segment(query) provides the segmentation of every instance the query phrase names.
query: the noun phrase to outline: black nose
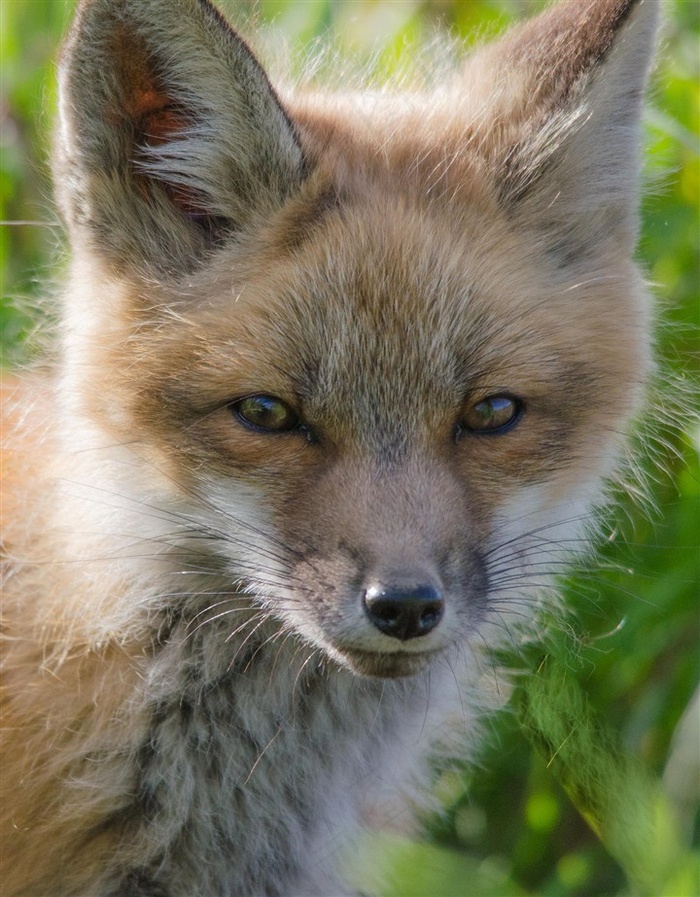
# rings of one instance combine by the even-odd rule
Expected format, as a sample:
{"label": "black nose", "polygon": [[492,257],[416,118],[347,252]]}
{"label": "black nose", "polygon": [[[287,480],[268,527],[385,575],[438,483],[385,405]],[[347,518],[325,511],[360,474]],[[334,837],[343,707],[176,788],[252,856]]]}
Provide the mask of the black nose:
{"label": "black nose", "polygon": [[404,641],[428,634],[439,623],[444,611],[444,600],[440,591],[433,585],[425,584],[406,586],[387,586],[375,584],[368,587],[364,594],[364,605],[368,616],[376,628],[386,635]]}

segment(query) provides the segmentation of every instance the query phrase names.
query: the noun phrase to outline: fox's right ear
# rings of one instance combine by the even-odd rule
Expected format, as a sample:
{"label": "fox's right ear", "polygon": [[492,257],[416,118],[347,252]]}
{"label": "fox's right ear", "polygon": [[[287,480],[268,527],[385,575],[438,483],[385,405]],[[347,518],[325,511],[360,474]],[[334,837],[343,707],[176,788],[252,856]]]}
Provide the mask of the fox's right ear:
{"label": "fox's right ear", "polygon": [[180,273],[193,267],[201,256],[225,234],[245,228],[255,216],[278,207],[303,179],[304,160],[294,129],[263,70],[246,45],[207,0],[82,0],[63,50],[59,72],[60,128],[57,138],[55,166],[57,195],[68,223],[113,269],[148,273]]}

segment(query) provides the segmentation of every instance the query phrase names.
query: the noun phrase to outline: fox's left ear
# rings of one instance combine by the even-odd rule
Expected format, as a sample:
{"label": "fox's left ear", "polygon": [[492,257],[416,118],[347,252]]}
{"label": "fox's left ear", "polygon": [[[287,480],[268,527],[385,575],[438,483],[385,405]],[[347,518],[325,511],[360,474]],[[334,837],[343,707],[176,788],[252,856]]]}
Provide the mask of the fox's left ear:
{"label": "fox's left ear", "polygon": [[631,249],[636,238],[640,166],[640,122],[643,96],[654,48],[658,11],[657,0],[562,0],[480,53],[467,77],[490,78],[495,107],[488,110],[494,128],[483,143],[503,205],[522,226],[539,230],[547,248],[561,264],[596,253],[610,237]]}

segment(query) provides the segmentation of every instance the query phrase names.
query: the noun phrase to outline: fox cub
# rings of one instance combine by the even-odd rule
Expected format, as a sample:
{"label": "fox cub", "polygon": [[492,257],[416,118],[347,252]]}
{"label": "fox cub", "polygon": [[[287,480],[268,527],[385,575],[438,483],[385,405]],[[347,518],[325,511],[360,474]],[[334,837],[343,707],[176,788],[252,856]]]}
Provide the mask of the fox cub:
{"label": "fox cub", "polygon": [[568,0],[480,49],[436,91],[326,93],[273,86],[249,48],[208,0],[82,0],[61,54],[54,182],[73,251],[54,370],[26,377],[6,404],[4,472],[4,602],[2,892],[7,897],[232,897],[348,894],[337,872],[341,850],[360,831],[387,787],[415,801],[426,785],[426,754],[471,743],[486,701],[480,683],[488,649],[532,613],[543,588],[583,539],[603,482],[614,473],[651,364],[648,298],[632,259],[637,229],[640,109],[654,41],[654,0]]}

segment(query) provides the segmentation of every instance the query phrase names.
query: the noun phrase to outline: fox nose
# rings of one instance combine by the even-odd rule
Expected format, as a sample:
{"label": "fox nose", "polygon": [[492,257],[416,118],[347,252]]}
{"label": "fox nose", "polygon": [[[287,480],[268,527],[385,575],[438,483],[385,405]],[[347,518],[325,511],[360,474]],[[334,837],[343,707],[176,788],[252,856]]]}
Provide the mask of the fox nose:
{"label": "fox nose", "polygon": [[444,599],[439,589],[430,584],[422,584],[407,586],[387,586],[378,584],[368,586],[364,594],[364,604],[366,612],[373,625],[384,634],[403,641],[426,635],[438,625],[444,612]]}

